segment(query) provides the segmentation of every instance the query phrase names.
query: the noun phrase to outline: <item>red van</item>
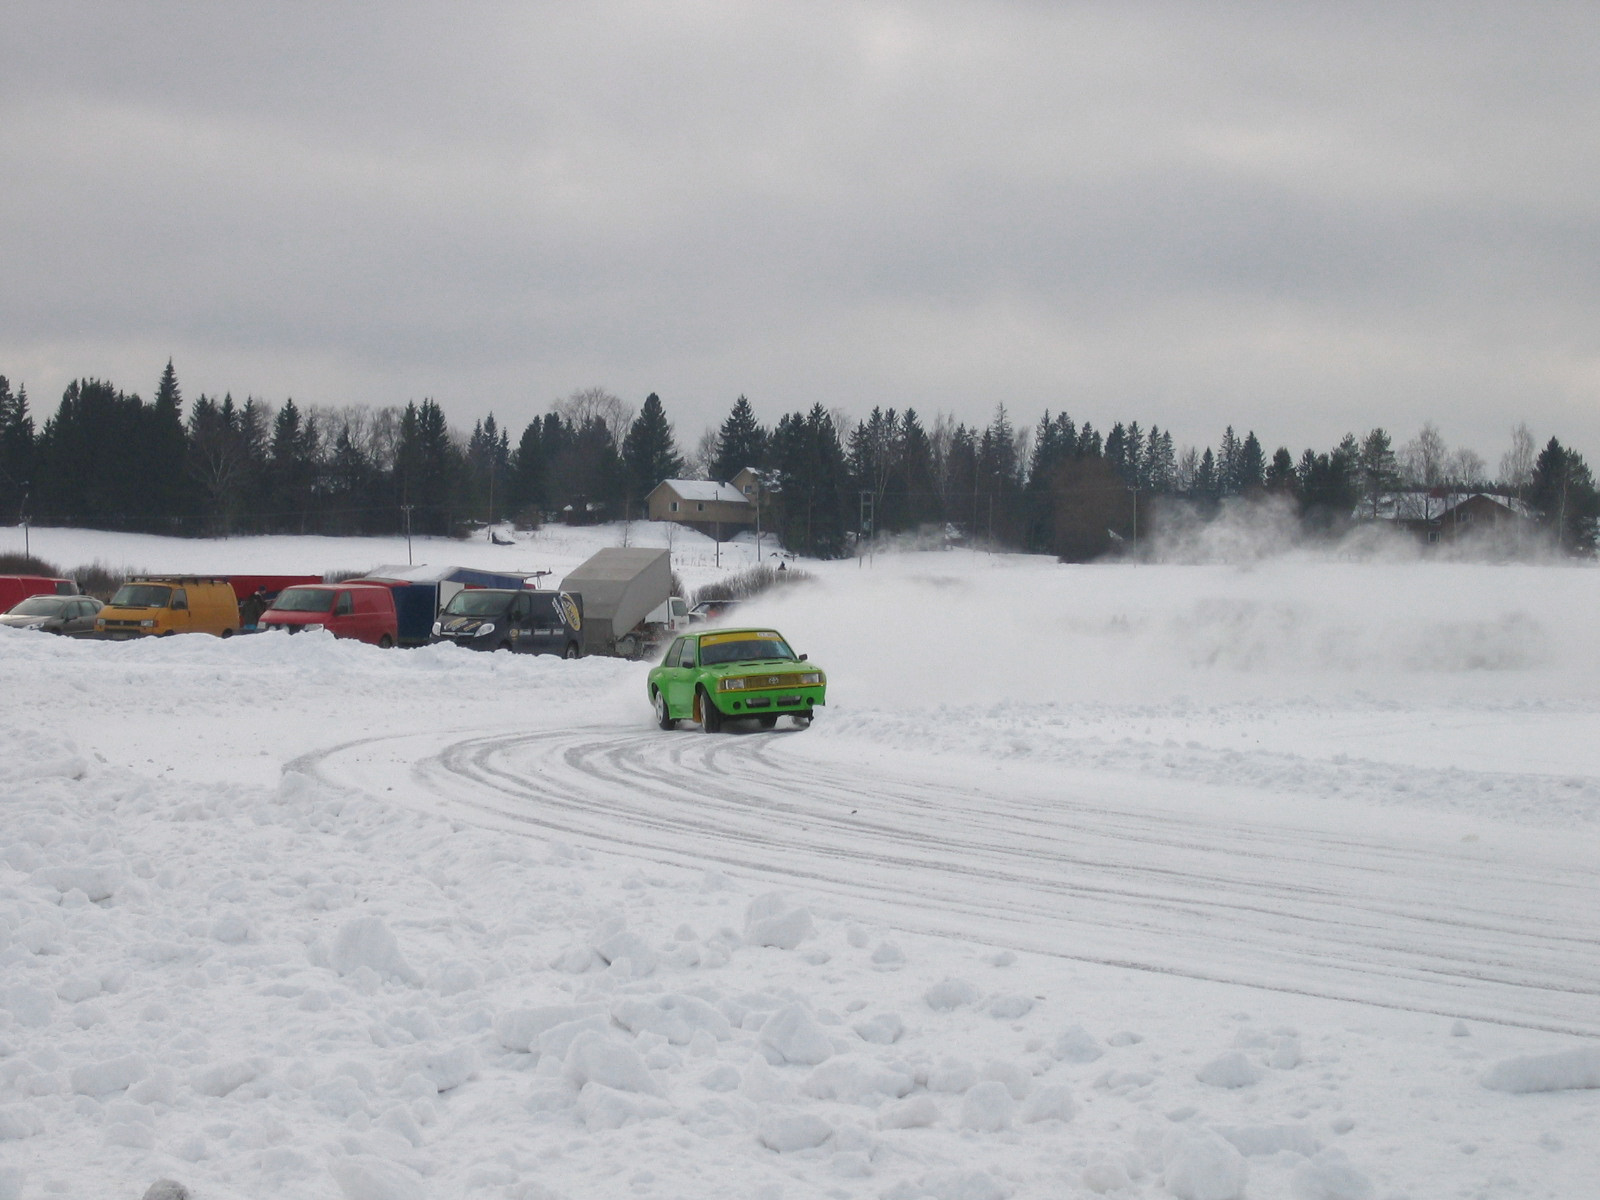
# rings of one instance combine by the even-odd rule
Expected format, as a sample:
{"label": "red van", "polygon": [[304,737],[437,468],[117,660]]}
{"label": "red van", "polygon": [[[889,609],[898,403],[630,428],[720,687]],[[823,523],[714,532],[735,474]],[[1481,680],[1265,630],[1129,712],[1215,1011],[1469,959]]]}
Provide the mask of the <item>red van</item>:
{"label": "red van", "polygon": [[0,613],[6,612],[22,600],[33,595],[76,595],[80,592],[74,580],[35,576],[15,575],[0,575]]}
{"label": "red van", "polygon": [[303,629],[327,629],[337,637],[353,639],[386,648],[393,646],[398,635],[397,618],[392,592],[385,586],[366,583],[332,583],[313,585],[299,585],[284,588],[262,616],[259,625],[264,630],[281,627],[293,633]]}

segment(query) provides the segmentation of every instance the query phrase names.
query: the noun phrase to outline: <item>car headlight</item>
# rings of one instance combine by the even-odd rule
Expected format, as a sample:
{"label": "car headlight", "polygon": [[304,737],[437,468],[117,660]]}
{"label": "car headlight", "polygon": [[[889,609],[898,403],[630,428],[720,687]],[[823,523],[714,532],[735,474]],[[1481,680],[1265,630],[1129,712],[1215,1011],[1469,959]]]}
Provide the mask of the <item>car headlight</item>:
{"label": "car headlight", "polygon": [[442,631],[442,622],[438,621],[435,621],[432,626],[432,634],[435,636],[439,636]]}
{"label": "car headlight", "polygon": [[737,690],[745,690],[746,686],[746,680],[742,678],[726,678],[720,681],[719,686],[720,690],[728,691]]}
{"label": "car headlight", "polygon": [[139,622],[140,628],[153,628],[158,623],[153,619],[143,619]]}
{"label": "car headlight", "polygon": [[103,631],[106,627],[105,619],[97,618],[95,622],[95,627],[97,631]]}
{"label": "car headlight", "polygon": [[799,681],[802,686],[810,685],[812,686],[821,685],[823,681],[823,677],[821,672],[810,672],[799,675]]}
{"label": "car headlight", "polygon": [[475,636],[486,636],[495,632],[496,626],[492,621],[481,625],[475,632]]}
{"label": "car headlight", "polygon": [[307,631],[324,631],[325,625],[321,623],[308,623],[303,628]]}

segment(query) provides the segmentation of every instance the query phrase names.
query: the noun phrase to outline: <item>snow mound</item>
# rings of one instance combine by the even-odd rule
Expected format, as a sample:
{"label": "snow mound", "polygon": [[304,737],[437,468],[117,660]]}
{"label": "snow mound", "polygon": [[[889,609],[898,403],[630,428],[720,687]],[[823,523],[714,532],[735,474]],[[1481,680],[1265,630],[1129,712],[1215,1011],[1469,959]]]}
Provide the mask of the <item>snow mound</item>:
{"label": "snow mound", "polygon": [[352,919],[342,926],[329,953],[329,965],[341,976],[351,975],[365,966],[382,978],[391,978],[414,986],[421,984],[422,979],[406,962],[401,953],[397,940],[385,922],[376,915]]}
{"label": "snow mound", "polygon": [[1600,1088],[1600,1047],[1584,1047],[1571,1050],[1543,1055],[1517,1057],[1504,1060],[1494,1065],[1483,1078],[1483,1086],[1489,1089],[1517,1094],[1566,1090]]}
{"label": "snow mound", "polygon": [[1247,1160],[1230,1143],[1211,1131],[1180,1128],[1171,1130],[1161,1147],[1164,1164],[1163,1181],[1168,1190],[1180,1200],[1237,1200],[1244,1196],[1249,1172]]}

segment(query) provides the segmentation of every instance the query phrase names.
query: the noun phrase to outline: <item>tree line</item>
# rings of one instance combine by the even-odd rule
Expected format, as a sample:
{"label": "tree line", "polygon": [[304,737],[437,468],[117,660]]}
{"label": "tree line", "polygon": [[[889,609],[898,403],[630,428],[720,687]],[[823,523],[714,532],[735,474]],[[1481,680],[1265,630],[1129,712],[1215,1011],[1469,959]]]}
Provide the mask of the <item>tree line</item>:
{"label": "tree line", "polygon": [[1266,450],[1254,431],[1225,429],[1216,447],[1179,447],[1168,429],[1121,420],[1103,432],[1060,411],[1019,429],[1001,404],[985,426],[878,407],[860,421],[817,404],[763,425],[745,396],[685,454],[658,395],[651,393],[636,411],[603,388],[577,390],[525,426],[515,443],[491,413],[462,435],[431,398],[401,406],[328,408],[200,395],[186,407],[171,361],[149,401],[95,378],[70,383],[53,415],[36,428],[25,389],[0,380],[0,520],[203,536],[249,533],[455,533],[480,522],[590,522],[640,516],[648,493],[665,478],[729,479],[748,466],[762,478],[763,524],[792,550],[819,558],[849,554],[862,534],[934,533],[1077,559],[1093,558],[1118,541],[1146,536],[1177,508],[1205,518],[1230,504],[1272,499],[1294,510],[1309,534],[1337,535],[1403,488],[1495,492],[1527,504],[1550,538],[1574,553],[1593,553],[1600,505],[1591,471],[1582,456],[1553,437],[1540,449],[1525,425],[1516,426],[1496,476],[1472,450],[1450,450],[1432,423],[1399,448],[1383,428],[1347,435],[1328,450]]}

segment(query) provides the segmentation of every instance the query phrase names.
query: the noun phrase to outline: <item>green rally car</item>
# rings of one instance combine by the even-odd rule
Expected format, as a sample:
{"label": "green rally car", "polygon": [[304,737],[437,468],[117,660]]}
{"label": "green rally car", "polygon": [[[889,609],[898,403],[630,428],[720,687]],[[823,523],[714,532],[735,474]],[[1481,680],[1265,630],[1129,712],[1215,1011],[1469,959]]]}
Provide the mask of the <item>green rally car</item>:
{"label": "green rally car", "polygon": [[758,628],[708,631],[680,636],[670,644],[662,662],[649,672],[647,687],[659,726],[670,731],[683,719],[697,720],[706,732],[719,732],[724,720],[750,718],[764,728],[773,728],[781,715],[789,714],[800,729],[810,724],[814,707],[825,704],[826,676],[822,670],[794,653],[778,632]]}

